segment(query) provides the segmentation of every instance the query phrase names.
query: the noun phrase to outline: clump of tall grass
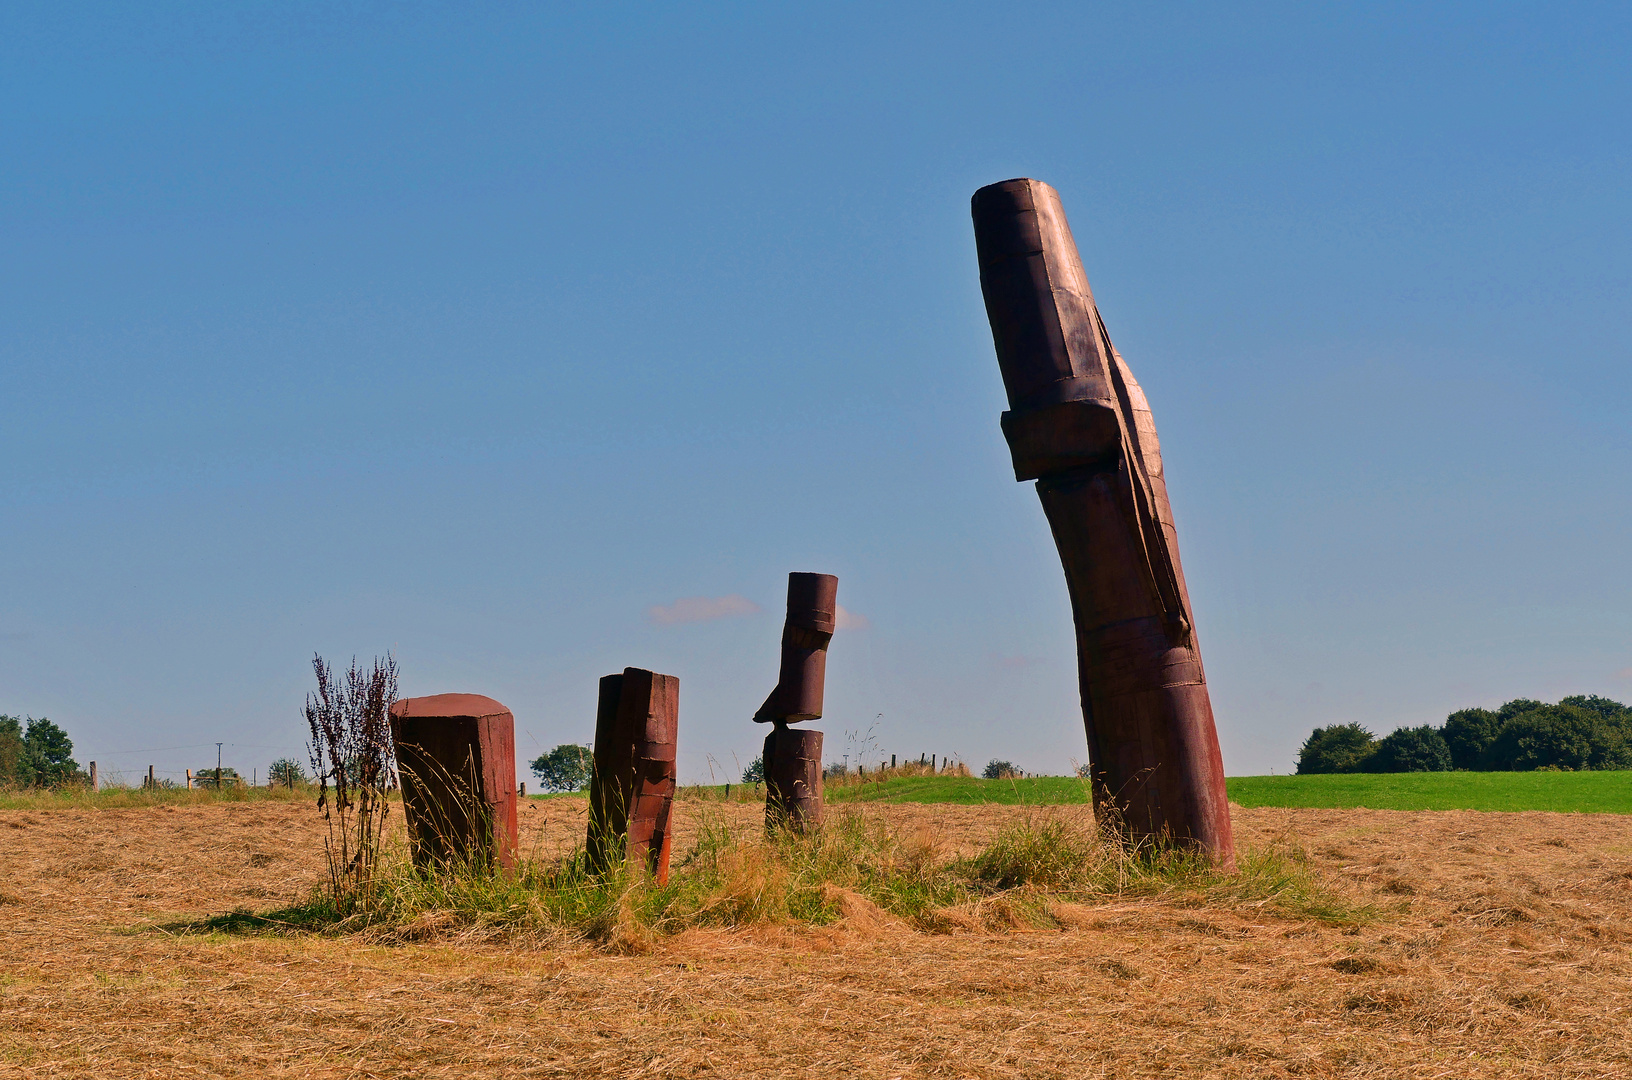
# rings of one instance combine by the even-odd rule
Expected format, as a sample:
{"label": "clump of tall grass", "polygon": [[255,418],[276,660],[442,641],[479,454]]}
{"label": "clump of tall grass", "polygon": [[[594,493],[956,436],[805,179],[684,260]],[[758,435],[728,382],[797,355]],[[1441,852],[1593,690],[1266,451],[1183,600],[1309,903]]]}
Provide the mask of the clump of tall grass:
{"label": "clump of tall grass", "polygon": [[1282,846],[1242,851],[1235,872],[1222,871],[1196,853],[1169,847],[1132,848],[1069,819],[1041,815],[1014,823],[971,856],[949,857],[932,829],[894,830],[878,817],[831,808],[824,826],[807,834],[735,828],[706,811],[696,840],[661,885],[634,864],[603,874],[594,872],[582,848],[552,859],[529,858],[511,873],[475,862],[416,867],[400,842],[383,853],[366,901],[342,910],[326,890],[279,916],[276,923],[305,928],[323,924],[333,931],[363,931],[397,941],[465,936],[586,937],[615,948],[641,950],[655,938],[696,927],[733,928],[771,924],[819,925],[835,921],[858,896],[884,917],[924,929],[941,927],[948,909],[1043,909],[1053,901],[1096,903],[1146,897],[1193,906],[1252,907],[1292,917],[1354,923],[1372,916],[1324,882],[1296,850]]}

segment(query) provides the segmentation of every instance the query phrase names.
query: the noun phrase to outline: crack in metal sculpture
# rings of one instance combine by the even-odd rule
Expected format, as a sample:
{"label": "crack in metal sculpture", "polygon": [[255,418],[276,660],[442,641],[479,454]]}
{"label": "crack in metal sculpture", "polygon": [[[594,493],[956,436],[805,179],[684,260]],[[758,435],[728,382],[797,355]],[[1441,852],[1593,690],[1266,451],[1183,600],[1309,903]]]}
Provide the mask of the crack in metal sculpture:
{"label": "crack in metal sculpture", "polygon": [[787,725],[822,717],[827,649],[836,625],[836,575],[794,572],[789,574],[787,609],[782,640],[779,682],[752,719],[774,724],[764,743],[762,761],[767,791],[766,814],[768,828],[785,825],[800,832],[820,824],[822,807],[822,732],[808,729],[792,730]]}
{"label": "crack in metal sculpture", "polygon": [[587,842],[588,861],[597,872],[606,873],[627,862],[644,867],[661,884],[667,882],[672,842],[671,815],[677,780],[678,677],[627,667],[623,672],[600,679]]}
{"label": "crack in metal sculpture", "polygon": [[972,208],[981,284],[1010,409],[1000,418],[1018,481],[1034,480],[1062,561],[1071,598],[1078,645],[1079,681],[1097,812],[1134,840],[1154,839],[1199,847],[1223,865],[1233,865],[1234,853],[1221,756],[1169,505],[1155,425],[1144,395],[1104,328],[1056,190],[1038,180],[1016,179],[984,187],[973,195]]}
{"label": "crack in metal sculpture", "polygon": [[413,857],[418,866],[467,861],[487,864],[496,861],[508,870],[516,866],[519,843],[513,716],[507,708],[490,697],[472,694],[444,694],[398,700],[390,707],[390,722]]}

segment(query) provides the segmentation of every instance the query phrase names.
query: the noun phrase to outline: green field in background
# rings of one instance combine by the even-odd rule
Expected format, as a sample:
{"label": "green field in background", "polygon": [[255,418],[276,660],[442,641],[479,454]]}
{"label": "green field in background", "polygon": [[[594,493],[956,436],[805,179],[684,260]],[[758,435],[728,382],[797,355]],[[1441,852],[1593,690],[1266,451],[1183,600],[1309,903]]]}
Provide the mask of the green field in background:
{"label": "green field in background", "polygon": [[[1365,808],[1404,810],[1468,810],[1632,813],[1632,771],[1597,772],[1473,772],[1234,777],[1226,780],[1230,800],[1244,807]],[[830,786],[826,792],[830,802],[862,801],[975,804],[1063,804],[1089,801],[1085,782],[1067,776],[997,781],[956,777],[911,777],[861,785]]]}
{"label": "green field in background", "polygon": [[1403,810],[1545,811],[1595,813],[1632,813],[1632,771],[1537,772],[1457,772],[1236,777],[1226,780],[1230,799],[1245,807],[1365,808]]}

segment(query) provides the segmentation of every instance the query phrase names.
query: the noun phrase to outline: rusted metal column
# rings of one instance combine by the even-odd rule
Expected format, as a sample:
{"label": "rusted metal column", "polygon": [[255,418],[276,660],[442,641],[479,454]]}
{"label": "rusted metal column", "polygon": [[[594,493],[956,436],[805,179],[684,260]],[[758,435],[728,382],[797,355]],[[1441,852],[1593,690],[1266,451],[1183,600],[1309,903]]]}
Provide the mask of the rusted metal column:
{"label": "rusted metal column", "polygon": [[775,724],[765,741],[762,758],[767,786],[767,825],[773,827],[786,825],[802,831],[820,824],[822,804],[821,732],[791,729],[786,725],[822,717],[827,649],[835,628],[837,579],[834,575],[794,572],[789,575],[787,610],[782,638],[779,682],[752,719]]}
{"label": "rusted metal column", "polygon": [[513,715],[505,706],[488,697],[471,694],[446,694],[397,700],[390,709],[391,728],[413,858],[418,865],[468,861],[514,868],[518,860],[519,838],[516,794]]}
{"label": "rusted metal column", "polygon": [[672,840],[670,819],[677,778],[676,758],[679,679],[642,669],[626,668],[623,673],[605,676],[600,681],[587,847],[591,865],[603,874],[629,861],[645,867],[660,884],[667,881]]}
{"label": "rusted metal column", "polygon": [[823,788],[822,755],[823,733],[812,729],[792,729],[781,723],[776,723],[764,742],[763,759],[767,792],[766,809],[766,826],[772,829],[785,827],[802,832],[821,824]]}
{"label": "rusted metal column", "polygon": [[1136,840],[1157,839],[1198,846],[1226,866],[1235,862],[1222,762],[1178,549],[1154,422],[1144,395],[1104,328],[1056,191],[1038,180],[1016,179],[982,188],[973,197],[972,208],[982,288],[1010,408],[1000,418],[1018,480],[1035,480],[1066,574],[1077,632],[1080,686],[1097,811]]}
{"label": "rusted metal column", "polygon": [[756,722],[798,722],[821,718],[823,708],[826,655],[836,624],[836,601],[837,579],[834,575],[795,572],[789,574],[787,609],[782,639],[779,683],[753,717]]}

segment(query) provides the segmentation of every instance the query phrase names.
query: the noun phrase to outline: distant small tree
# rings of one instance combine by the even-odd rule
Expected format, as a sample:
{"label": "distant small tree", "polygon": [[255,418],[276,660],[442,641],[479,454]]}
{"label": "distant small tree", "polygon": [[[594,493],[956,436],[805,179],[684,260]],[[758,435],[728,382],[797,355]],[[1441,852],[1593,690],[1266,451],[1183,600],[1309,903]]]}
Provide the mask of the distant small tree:
{"label": "distant small tree", "polygon": [[1013,763],[1005,760],[993,759],[986,764],[981,776],[986,779],[1006,779],[1018,776],[1020,771]]}
{"label": "distant small tree", "polygon": [[1093,772],[1091,764],[1080,764],[1076,766],[1075,775],[1080,779],[1092,779]]}
{"label": "distant small tree", "polygon": [[268,769],[268,779],[270,784],[288,787],[292,787],[307,780],[301,764],[292,758],[281,758],[271,763]]}
{"label": "distant small tree", "polygon": [[217,774],[219,771],[219,784],[223,787],[233,786],[237,782],[238,776],[235,768],[209,766],[205,768],[193,770],[194,783],[195,787],[212,787],[217,786]]}
{"label": "distant small tree", "polygon": [[1441,733],[1450,753],[1453,768],[1470,770],[1482,768],[1487,750],[1496,737],[1503,722],[1498,713],[1482,708],[1468,708],[1449,714]]}
{"label": "distant small tree", "polygon": [[763,754],[756,756],[742,772],[742,783],[763,783],[765,779]]}
{"label": "distant small tree", "polygon": [[62,728],[45,718],[36,719],[31,717],[26,720],[26,730],[22,737],[22,749],[16,773],[20,786],[57,787],[75,780],[82,775],[80,767],[72,758],[73,743]]}
{"label": "distant small tree", "polygon": [[581,744],[562,744],[530,762],[530,768],[545,791],[578,791],[587,788],[592,777],[593,757],[589,747]]}
{"label": "distant small tree", "polygon": [[1315,729],[1300,749],[1297,770],[1298,774],[1318,774],[1355,772],[1362,771],[1363,762],[1375,748],[1374,736],[1357,722]]}
{"label": "distant small tree", "polygon": [[1632,767],[1632,756],[1622,731],[1595,712],[1573,706],[1559,705],[1533,709],[1512,718],[1503,727],[1487,753],[1487,762],[1492,769],[1523,771],[1549,767],[1577,770]]}
{"label": "distant small tree", "polygon": [[1452,756],[1446,741],[1438,730],[1428,725],[1411,728],[1399,728],[1379,741],[1375,750],[1364,762],[1364,772],[1418,772],[1449,771],[1452,767]]}

